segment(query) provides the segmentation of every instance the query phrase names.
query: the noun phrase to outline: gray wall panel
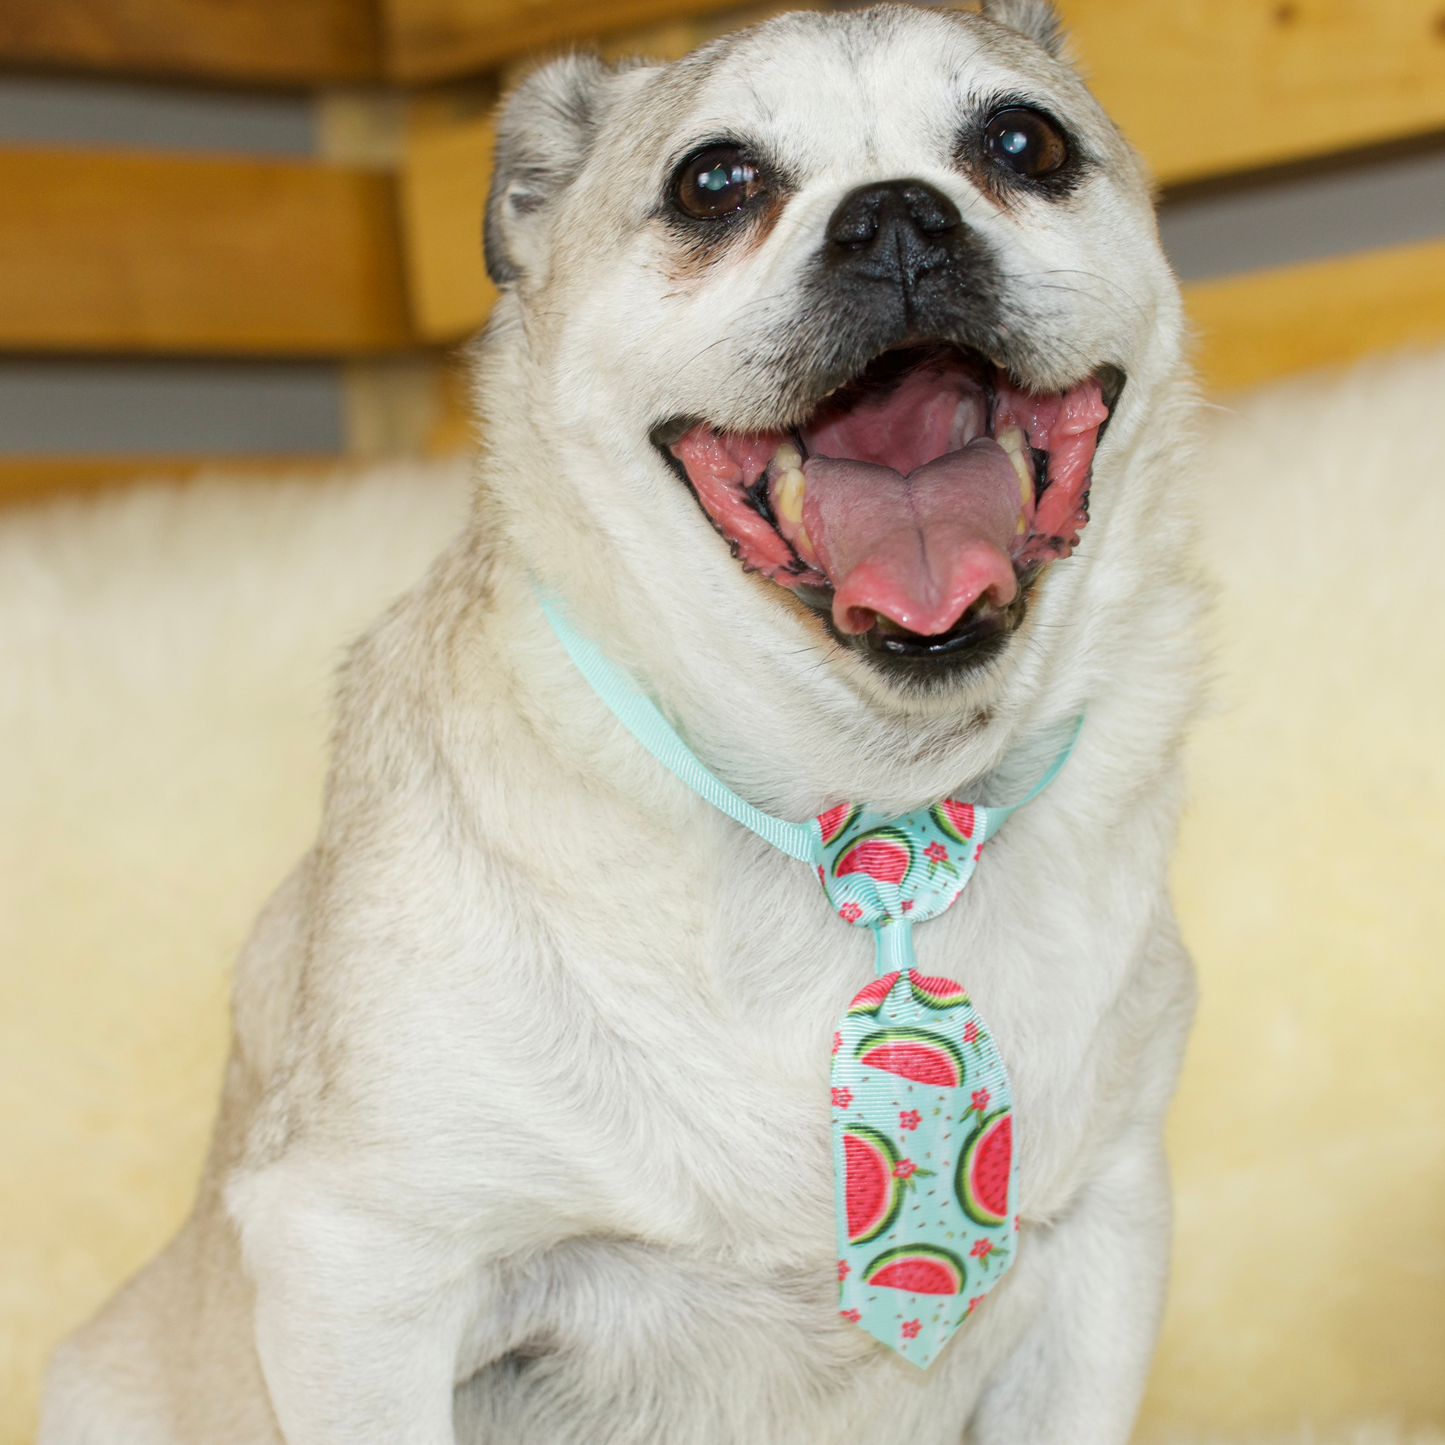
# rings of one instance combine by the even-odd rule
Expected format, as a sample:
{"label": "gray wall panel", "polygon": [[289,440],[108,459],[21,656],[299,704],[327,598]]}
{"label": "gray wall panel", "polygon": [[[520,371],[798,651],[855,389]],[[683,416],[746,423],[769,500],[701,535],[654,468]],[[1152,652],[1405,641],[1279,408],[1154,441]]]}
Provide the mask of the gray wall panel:
{"label": "gray wall panel", "polygon": [[0,360],[0,454],[145,452],[156,453],[336,452],[344,446],[341,368],[328,364],[44,361]]}
{"label": "gray wall panel", "polygon": [[246,93],[88,79],[57,79],[0,75],[0,141],[305,155],[314,151],[316,145],[314,107],[310,97],[298,94]]}
{"label": "gray wall panel", "polygon": [[1296,262],[1445,236],[1445,154],[1434,154],[1313,177],[1287,181],[1167,205],[1160,210],[1160,227],[1165,249],[1181,279],[1194,280],[1291,264]]}

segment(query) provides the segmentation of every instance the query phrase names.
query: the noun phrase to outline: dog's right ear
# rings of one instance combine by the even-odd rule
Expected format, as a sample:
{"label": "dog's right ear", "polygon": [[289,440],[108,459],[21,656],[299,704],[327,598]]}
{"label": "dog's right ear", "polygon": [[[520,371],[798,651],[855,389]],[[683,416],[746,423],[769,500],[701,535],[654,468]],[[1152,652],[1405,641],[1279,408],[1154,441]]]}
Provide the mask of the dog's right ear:
{"label": "dog's right ear", "polygon": [[631,66],[607,67],[597,56],[578,54],[558,59],[534,71],[511,94],[501,107],[495,151],[495,164],[484,219],[484,257],[488,275],[499,288],[514,282],[529,269],[536,258],[549,204],[575,179],[584,164],[606,110]]}
{"label": "dog's right ear", "polygon": [[1057,59],[1065,59],[1066,40],[1061,19],[1050,0],[982,0],[980,11],[985,18],[1006,28],[1012,29],[1032,40]]}

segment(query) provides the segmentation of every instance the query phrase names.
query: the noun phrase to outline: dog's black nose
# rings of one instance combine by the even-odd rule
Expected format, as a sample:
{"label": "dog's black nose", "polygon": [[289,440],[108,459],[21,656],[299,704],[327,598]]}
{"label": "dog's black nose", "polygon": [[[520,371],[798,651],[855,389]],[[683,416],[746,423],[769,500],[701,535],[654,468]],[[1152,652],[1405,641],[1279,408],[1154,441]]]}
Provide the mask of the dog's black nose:
{"label": "dog's black nose", "polygon": [[861,186],[843,199],[825,229],[832,261],[869,280],[892,281],[911,294],[922,276],[948,262],[950,237],[962,225],[958,209],[950,199],[926,183],[915,180],[898,180]]}

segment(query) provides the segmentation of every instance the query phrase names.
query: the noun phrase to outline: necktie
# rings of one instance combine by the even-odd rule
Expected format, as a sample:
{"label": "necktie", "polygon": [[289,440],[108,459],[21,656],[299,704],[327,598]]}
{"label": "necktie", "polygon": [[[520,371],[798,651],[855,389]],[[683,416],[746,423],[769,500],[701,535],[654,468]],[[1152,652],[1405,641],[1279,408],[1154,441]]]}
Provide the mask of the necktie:
{"label": "necktie", "polygon": [[973,874],[984,845],[1011,813],[1042,791],[1061,770],[1076,742],[1083,716],[1037,786],[1019,803],[995,808],[947,799],[895,818],[846,802],[801,825],[765,814],[738,796],[700,763],[658,711],[590,640],[573,630],[557,601],[539,592],[541,607],[565,650],[604,703],[643,746],[705,800],[813,870],[838,917],[874,932],[876,978],[855,996],[833,1033],[831,1090],[839,1312],[918,1367],[926,1368],[1014,1260],[1018,1229],[1011,1092],[1005,1067],[984,1022],[958,982],[921,973],[914,957],[911,928],[951,907]]}

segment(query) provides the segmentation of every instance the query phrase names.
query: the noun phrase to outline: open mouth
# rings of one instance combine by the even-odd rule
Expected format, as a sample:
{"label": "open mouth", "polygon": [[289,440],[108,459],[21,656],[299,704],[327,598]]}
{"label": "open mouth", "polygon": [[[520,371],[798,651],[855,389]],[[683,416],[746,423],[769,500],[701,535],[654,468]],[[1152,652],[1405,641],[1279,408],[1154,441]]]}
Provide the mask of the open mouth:
{"label": "open mouth", "polygon": [[1003,640],[1021,622],[1033,582],[1048,563],[1069,556],[1087,524],[1090,475],[1097,440],[1124,378],[1108,366],[1063,392],[1032,393],[980,354],[945,343],[886,350],[856,377],[829,394],[800,426],[780,432],[721,432],[706,421],[658,430],[653,439],[676,459],[702,507],[743,565],[788,589],[825,616],[838,641],[905,663],[975,659],[986,642]]}

